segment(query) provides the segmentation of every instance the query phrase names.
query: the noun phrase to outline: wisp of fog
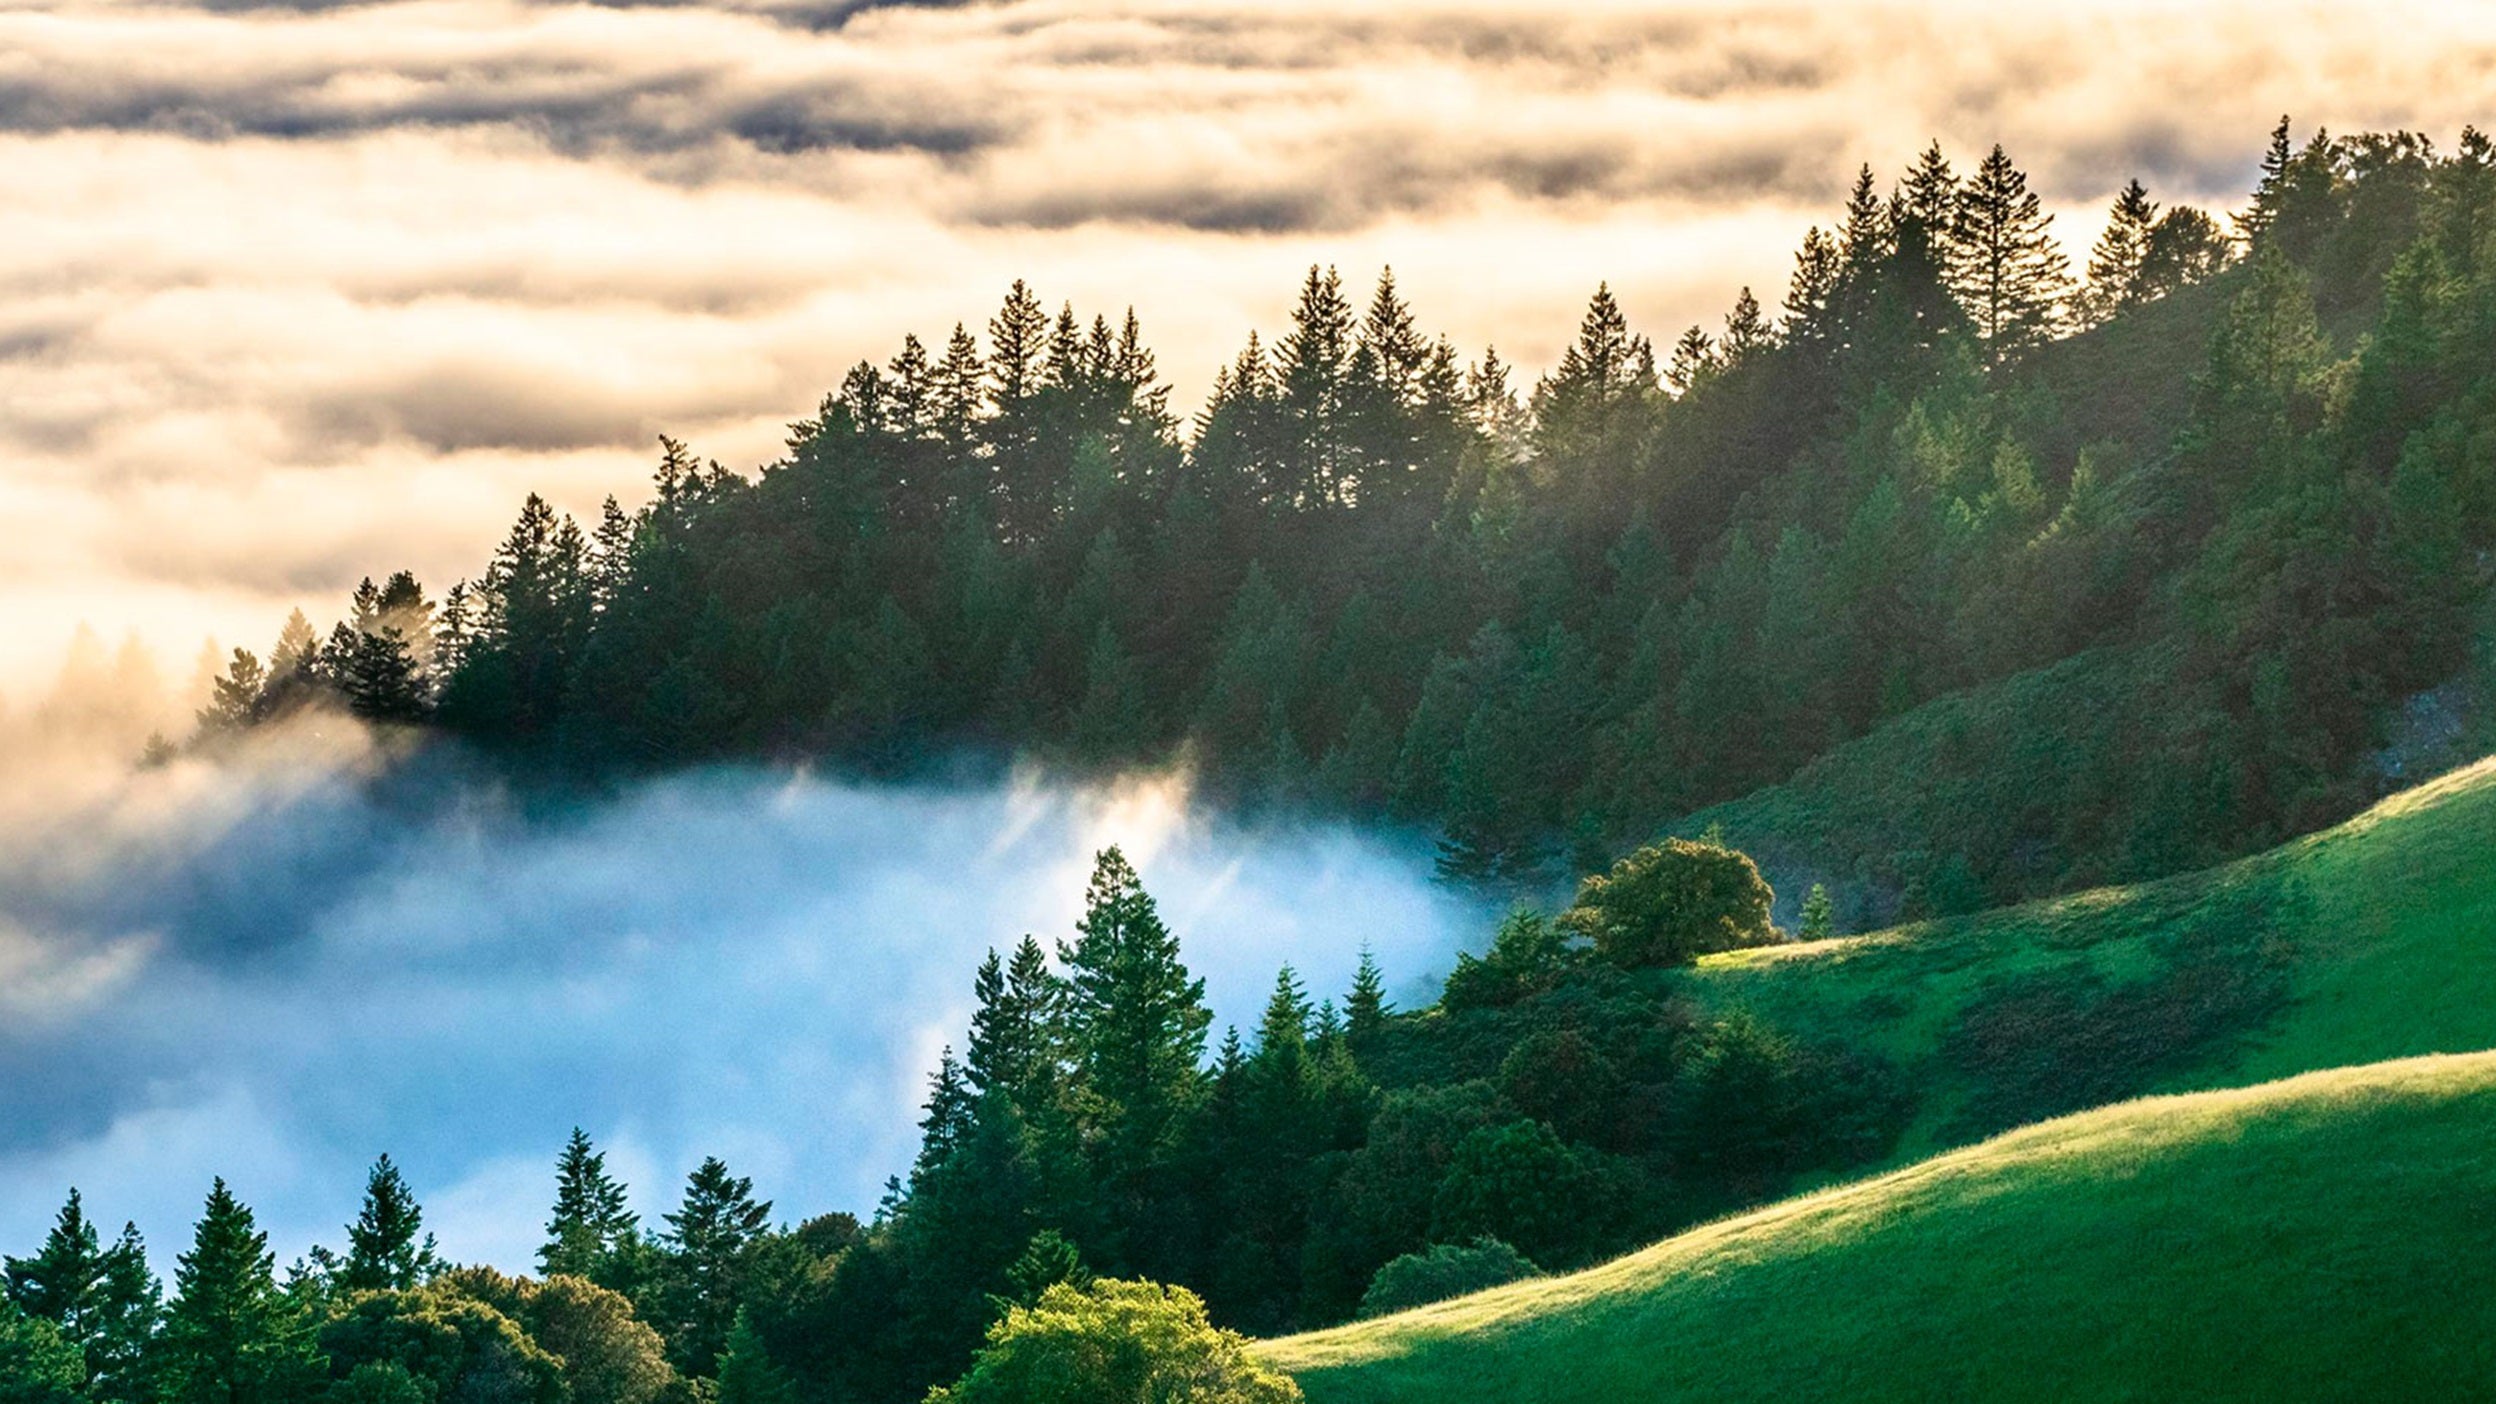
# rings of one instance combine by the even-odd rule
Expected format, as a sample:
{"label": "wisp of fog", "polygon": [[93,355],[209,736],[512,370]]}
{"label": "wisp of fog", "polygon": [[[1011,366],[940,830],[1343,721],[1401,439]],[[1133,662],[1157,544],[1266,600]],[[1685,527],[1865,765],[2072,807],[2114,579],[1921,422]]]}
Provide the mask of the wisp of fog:
{"label": "wisp of fog", "polygon": [[551,1199],[553,1156],[576,1124],[602,1144],[653,1224],[702,1155],[721,1155],[789,1220],[828,1210],[871,1212],[886,1176],[907,1169],[928,1073],[968,1025],[972,971],[989,946],[1071,937],[1093,852],[1115,842],[1134,860],[1208,989],[1219,1024],[1251,1022],[1282,963],[1339,999],[1367,942],[1406,999],[1424,997],[1460,942],[1487,925],[1479,906],[1435,884],[1419,847],[1341,827],[1239,823],[1194,804],[1176,775],[1064,784],[1027,776],[975,784],[877,786],[788,770],[712,769],[649,780],[590,801],[529,801],[441,753],[383,760],[365,738],[338,728],[270,741],[249,755],[92,775],[0,808],[0,1247],[30,1252],[72,1184],[99,1220],[137,1220],[160,1267],[171,1267],[212,1176],[223,1175],[259,1214],[282,1260],[342,1237],[374,1155],[387,1150],[416,1187],[448,1257],[529,1269]]}

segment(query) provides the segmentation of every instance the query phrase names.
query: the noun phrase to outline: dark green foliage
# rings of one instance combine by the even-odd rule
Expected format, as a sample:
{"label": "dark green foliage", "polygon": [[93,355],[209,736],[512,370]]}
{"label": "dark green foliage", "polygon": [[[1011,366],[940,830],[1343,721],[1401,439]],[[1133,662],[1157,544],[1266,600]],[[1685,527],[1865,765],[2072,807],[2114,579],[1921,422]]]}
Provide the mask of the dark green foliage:
{"label": "dark green foliage", "polygon": [[1563,977],[1571,962],[1567,933],[1542,914],[1520,907],[1503,920],[1488,951],[1480,957],[1460,952],[1441,999],[1449,1008],[1476,1008],[1511,1004],[1549,990]]}
{"label": "dark green foliage", "polygon": [[1361,1318],[1376,1317],[1540,1275],[1540,1268],[1503,1241],[1485,1237],[1463,1244],[1435,1244],[1423,1251],[1402,1255],[1382,1267],[1363,1296],[1358,1313]]}
{"label": "dark green foliage", "polygon": [[1049,1289],[1035,1307],[1017,1307],[992,1329],[970,1372],[957,1384],[930,1394],[928,1404],[1096,1404],[1111,1400],[1185,1400],[1193,1404],[1296,1404],[1301,1394],[1290,1379],[1256,1362],[1244,1338],[1209,1324],[1202,1301],[1189,1291],[1145,1282],[1104,1280],[1084,1289],[1065,1284]]}
{"label": "dark green foliage", "polygon": [[27,1314],[11,1300],[0,1297],[0,1404],[77,1404],[85,1398],[85,1369],[79,1350],[63,1338],[52,1322]]}
{"label": "dark green foliage", "polygon": [[1433,1198],[1430,1234],[1437,1241],[1461,1241],[1485,1235],[1512,1242],[1541,1261],[1571,1261],[1602,1229],[1601,1171],[1588,1153],[1567,1144],[1547,1125],[1538,1121],[1516,1121],[1476,1130],[1458,1143]]}
{"label": "dark green foliage", "polygon": [[491,1305],[442,1285],[420,1289],[375,1291],[356,1298],[320,1328],[319,1341],[332,1379],[349,1382],[351,1392],[385,1400],[402,1392],[401,1375],[415,1382],[425,1397],[443,1400],[489,1399],[516,1404],[561,1404],[567,1393],[562,1361],[539,1346],[515,1321]]}
{"label": "dark green foliage", "polygon": [[718,1363],[717,1404],[797,1404],[797,1388],[788,1374],[771,1359],[763,1342],[755,1332],[746,1312],[740,1309],[733,1323]]}
{"label": "dark green foliage", "polygon": [[220,1178],[211,1189],[190,1250],[179,1256],[174,1299],[159,1340],[156,1376],[165,1404],[280,1404],[308,1397],[320,1366],[307,1323],[279,1291],[265,1234]]}
{"label": "dark green foliage", "polygon": [[86,1219],[79,1193],[73,1188],[40,1250],[32,1258],[6,1258],[4,1267],[7,1298],[30,1316],[49,1322],[73,1349],[83,1352],[100,1336],[109,1264],[93,1224]]}
{"label": "dark green foliage", "polygon": [[547,1242],[538,1250],[538,1264],[547,1275],[571,1275],[620,1291],[630,1283],[625,1271],[640,1240],[638,1217],[627,1206],[625,1186],[607,1173],[603,1154],[595,1150],[586,1134],[575,1127],[557,1164],[557,1196],[547,1228]]}
{"label": "dark green foliage", "polygon": [[421,1210],[396,1166],[385,1153],[371,1169],[359,1217],[347,1228],[349,1247],[338,1276],[337,1286],[348,1292],[407,1290],[428,1281],[441,1267],[431,1234],[423,1234]]}
{"label": "dark green foliage", "polygon": [[688,1376],[711,1376],[743,1301],[756,1257],[768,1229],[771,1204],[754,1198],[750,1179],[733,1176],[721,1160],[708,1156],[689,1176],[680,1208],[667,1214],[653,1289],[654,1319],[660,1323],[676,1368]]}
{"label": "dark green foliage", "polygon": [[1774,895],[1748,856],[1711,843],[1667,839],[1622,858],[1606,873],[1585,878],[1571,907],[1560,915],[1557,925],[1589,939],[1600,956],[1627,967],[1677,964],[1703,954],[1776,939],[1768,918]]}

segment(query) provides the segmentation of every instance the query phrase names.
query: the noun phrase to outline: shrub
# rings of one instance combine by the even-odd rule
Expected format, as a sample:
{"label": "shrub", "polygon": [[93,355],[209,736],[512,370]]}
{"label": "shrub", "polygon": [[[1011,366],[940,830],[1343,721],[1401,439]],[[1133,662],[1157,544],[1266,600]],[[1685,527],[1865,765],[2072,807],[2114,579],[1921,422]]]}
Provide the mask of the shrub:
{"label": "shrub", "polygon": [[1714,844],[1670,838],[1619,860],[1608,873],[1590,876],[1582,883],[1574,905],[1558,919],[1560,927],[1591,939],[1600,955],[1626,968],[1678,964],[1702,954],[1775,940],[1769,916],[1774,894],[1748,856]]}
{"label": "shrub", "polygon": [[1369,1319],[1540,1275],[1540,1268],[1505,1242],[1483,1236],[1466,1245],[1441,1244],[1396,1258],[1380,1269],[1360,1302],[1358,1316]]}
{"label": "shrub", "polygon": [[1100,1280],[1083,1289],[1064,1283],[1048,1288],[1035,1306],[1014,1308],[992,1328],[969,1373],[954,1386],[931,1391],[926,1404],[1090,1404],[1183,1400],[1190,1404],[1298,1404],[1302,1393],[1289,1378],[1253,1359],[1243,1336],[1211,1326],[1201,1299],[1184,1289],[1139,1281]]}

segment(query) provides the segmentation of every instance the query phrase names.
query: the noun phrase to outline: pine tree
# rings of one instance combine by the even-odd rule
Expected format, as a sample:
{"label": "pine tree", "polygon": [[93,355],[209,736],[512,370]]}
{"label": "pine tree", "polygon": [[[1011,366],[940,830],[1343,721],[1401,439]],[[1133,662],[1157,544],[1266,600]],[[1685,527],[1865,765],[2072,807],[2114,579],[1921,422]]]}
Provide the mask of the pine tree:
{"label": "pine tree", "polygon": [[2275,223],[2295,152],[2291,136],[2291,118],[2283,113],[2273,131],[2260,166],[2261,174],[2248,209],[2232,217],[2239,238],[2249,245],[2259,242]]}
{"label": "pine tree", "polygon": [[759,1335],[754,1330],[748,1313],[740,1306],[727,1335],[718,1366],[716,1404],[797,1404],[798,1394],[792,1377],[771,1359]]}
{"label": "pine tree", "polygon": [[1309,1035],[1312,1012],[1303,983],[1290,965],[1286,963],[1278,973],[1275,987],[1260,1021],[1252,1062],[1269,1066],[1286,1063],[1296,1066],[1305,1054]]}
{"label": "pine tree", "polygon": [[1950,283],[1997,367],[2050,339],[2057,329],[2069,281],[2066,260],[2050,235],[2051,218],[2001,146],[1996,145],[1961,194],[1954,228]]}
{"label": "pine tree", "polygon": [[1869,163],[1861,166],[1848,198],[1839,237],[1839,248],[1843,281],[1856,282],[1870,278],[1890,253],[1893,230],[1886,205],[1878,194],[1875,175]]}
{"label": "pine tree", "polygon": [[639,1240],[639,1218],[628,1208],[626,1187],[607,1173],[604,1157],[580,1128],[575,1127],[557,1163],[557,1197],[546,1228],[547,1240],[537,1253],[541,1270],[547,1275],[568,1274],[614,1288],[620,1256]]}
{"label": "pine tree", "polygon": [[1168,1152],[1196,1092],[1210,1014],[1204,1004],[1204,981],[1191,978],[1179,957],[1179,948],[1122,852],[1114,846],[1098,854],[1075,943],[1060,946],[1059,956],[1068,973],[1069,1024],[1083,1087],[1110,1174],[1129,1177],[1147,1171]]}
{"label": "pine tree", "polygon": [[1739,367],[1774,347],[1775,335],[1751,289],[1746,286],[1741,289],[1734,306],[1727,316],[1724,333],[1720,342],[1721,363],[1728,368]]}
{"label": "pine tree", "polygon": [[259,709],[263,715],[282,716],[318,699],[328,680],[322,674],[319,642],[310,623],[300,608],[291,610],[270,659]]}
{"label": "pine tree", "polygon": [[311,1383],[316,1361],[301,1320],[279,1290],[265,1234],[257,1229],[251,1212],[217,1179],[196,1229],[193,1248],[177,1258],[176,1295],[160,1339],[160,1386],[165,1404],[268,1404],[297,1398]]}
{"label": "pine tree", "polygon": [[732,1176],[722,1160],[707,1157],[689,1177],[680,1209],[666,1215],[660,1305],[671,1357],[688,1376],[711,1376],[743,1299],[752,1254],[767,1232],[771,1203],[754,1199],[750,1179]]}
{"label": "pine tree", "polygon": [[[1816,225],[1806,231],[1783,304],[1785,340],[1796,345],[1819,346],[1834,337],[1833,308],[1842,275],[1843,261],[1837,245]],[[1676,367],[1682,364],[1681,348],[1677,347],[1673,362]],[[1704,338],[1696,326],[1683,339],[1688,344],[1692,333]]]}
{"label": "pine tree", "polygon": [[992,950],[975,979],[977,1005],[963,1067],[973,1090],[982,1095],[1001,1091],[1028,1116],[1040,1110],[1053,1096],[1058,1050],[1061,983],[1048,967],[1046,953],[1036,938],[1026,935],[1015,949],[1010,962],[1001,962]]}
{"label": "pine tree", "polygon": [[92,1398],[112,1404],[142,1404],[151,1398],[148,1365],[149,1352],[163,1314],[160,1283],[147,1264],[145,1246],[134,1224],[126,1223],[114,1245],[103,1253],[103,1278],[97,1294],[95,1330],[86,1347],[85,1357]]}
{"label": "pine tree", "polygon": [[1802,907],[1799,940],[1814,941],[1827,939],[1835,934],[1834,905],[1825,885],[1815,882],[1809,890]]}
{"label": "pine tree", "polygon": [[340,1286],[349,1292],[405,1290],[429,1280],[442,1269],[431,1234],[423,1234],[421,1209],[397,1167],[385,1152],[371,1169],[360,1214],[347,1228],[349,1246],[340,1274]]}
{"label": "pine tree", "polygon": [[2105,228],[2093,248],[2087,268],[2087,285],[2079,304],[2080,320],[2087,325],[2100,325],[2121,312],[2148,299],[2144,274],[2159,210],[2140,181],[2133,178],[2116,198]]}
{"label": "pine tree", "polygon": [[197,725],[204,734],[230,733],[249,727],[263,715],[261,707],[267,684],[267,672],[257,656],[247,649],[235,648],[227,671],[213,681],[210,703],[196,714]]}
{"label": "pine tree", "polygon": [[930,1173],[945,1163],[970,1135],[977,1098],[949,1044],[941,1051],[939,1068],[930,1078],[930,1092],[919,1127],[922,1136],[921,1147],[911,1178],[913,1185],[922,1183]]}
{"label": "pine tree", "polygon": [[89,1349],[98,1336],[109,1265],[94,1227],[85,1217],[79,1192],[73,1187],[40,1249],[33,1257],[0,1260],[8,1298],[29,1315],[50,1322],[68,1344],[81,1351]]}
{"label": "pine tree", "polygon": [[1348,466],[1344,431],[1354,345],[1353,316],[1336,270],[1311,265],[1292,315],[1293,327],[1276,348],[1277,392],[1275,411],[1282,435],[1281,496],[1303,510],[1339,502]]}
{"label": "pine tree", "polygon": [[1383,1029],[1386,1017],[1392,1012],[1386,1001],[1382,973],[1370,947],[1364,942],[1354,981],[1346,1000],[1345,1009],[1349,1036],[1356,1042],[1370,1038]]}

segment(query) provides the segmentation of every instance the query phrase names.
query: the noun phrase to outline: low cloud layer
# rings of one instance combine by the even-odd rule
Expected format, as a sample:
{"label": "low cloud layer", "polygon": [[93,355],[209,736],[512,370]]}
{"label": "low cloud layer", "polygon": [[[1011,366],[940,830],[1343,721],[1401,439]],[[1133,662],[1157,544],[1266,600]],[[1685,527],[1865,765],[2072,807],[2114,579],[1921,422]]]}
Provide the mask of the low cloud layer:
{"label": "low cloud layer", "polygon": [[1427,325],[1534,369],[1554,360],[1594,282],[1608,278],[1638,326],[1659,335],[1719,316],[1741,284],[1777,289],[1803,226],[1830,217],[1857,162],[1894,169],[1935,135],[1962,158],[2005,141],[2083,246],[2110,191],[2137,173],[2163,198],[2232,204],[2277,113],[2336,128],[2417,125],[2444,139],[2492,108],[2496,20],[2472,7],[2094,3],[2039,9],[1950,1],[1775,7],[1708,0],[1552,7],[1497,0],[1347,6],[1307,0],[1027,0],[935,5],[796,0],[592,4],[489,0],[178,4],[37,0],[0,11],[0,159],[11,173],[12,217],[0,241],[0,534],[0,695],[21,700],[82,619],[111,635],[137,626],[171,666],[208,634],[257,646],[295,603],[325,618],[362,573],[413,566],[437,587],[476,567],[525,490],[586,512],[609,490],[633,497],[661,430],[744,469],[762,462],[851,362],[986,316],[1014,277],[1088,312],[1134,305],[1186,405],[1253,327],[1275,330],[1308,262],[1340,263],[1357,284],[1391,263]]}
{"label": "low cloud layer", "polygon": [[721,1154],[787,1214],[872,1209],[884,1176],[907,1167],[927,1072],[968,1024],[970,972],[988,946],[1071,936],[1092,852],[1114,841],[1134,857],[1226,1023],[1251,1023],[1279,964],[1295,961],[1317,991],[1341,994],[1364,940],[1413,995],[1488,918],[1428,882],[1426,855],[1334,830],[1254,831],[1195,812],[1173,778],[1084,787],[1020,782],[872,789],[783,772],[713,771],[637,787],[598,802],[523,802],[438,755],[385,766],[356,732],[337,730],[220,767],[194,762],[92,782],[44,812],[0,811],[0,1249],[27,1252],[72,1183],[98,1217],[136,1219],[168,1264],[216,1174],[256,1207],[284,1256],[339,1238],[372,1156],[387,1149],[408,1171],[450,1256],[526,1269],[550,1198],[552,1155],[576,1123],[613,1150],[646,1217],[671,1208],[683,1175],[703,1154]]}

